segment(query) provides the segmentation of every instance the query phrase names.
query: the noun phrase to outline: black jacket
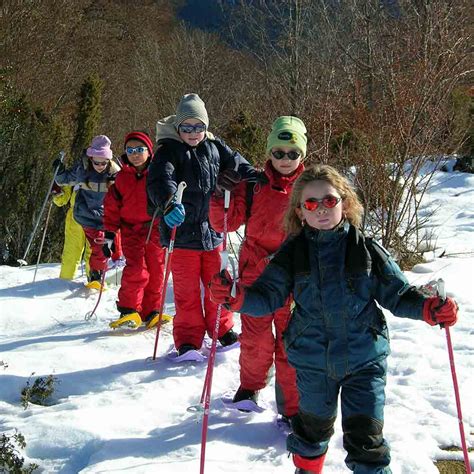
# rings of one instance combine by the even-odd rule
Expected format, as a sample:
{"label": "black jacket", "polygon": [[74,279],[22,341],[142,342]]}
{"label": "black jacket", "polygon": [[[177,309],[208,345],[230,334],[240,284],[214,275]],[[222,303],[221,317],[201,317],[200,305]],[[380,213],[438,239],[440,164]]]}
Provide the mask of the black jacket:
{"label": "black jacket", "polygon": [[[181,141],[177,133],[175,138],[167,138],[159,139],[157,150],[150,165],[147,181],[148,209],[152,212],[158,207],[159,211],[158,215],[162,215],[166,204],[176,191],[178,183],[185,181],[187,186],[183,194],[182,202],[185,208],[186,214],[184,223],[177,228],[175,243],[176,248],[182,248],[202,250],[212,250],[222,243],[222,235],[214,230],[209,223],[209,202],[215,187],[218,173],[225,169],[237,169],[243,179],[255,179],[257,174],[253,167],[238,153],[233,151],[221,140],[214,137],[210,138],[206,137],[197,147],[191,147]],[[161,241],[163,245],[168,246],[171,231],[161,218],[160,225]]]}

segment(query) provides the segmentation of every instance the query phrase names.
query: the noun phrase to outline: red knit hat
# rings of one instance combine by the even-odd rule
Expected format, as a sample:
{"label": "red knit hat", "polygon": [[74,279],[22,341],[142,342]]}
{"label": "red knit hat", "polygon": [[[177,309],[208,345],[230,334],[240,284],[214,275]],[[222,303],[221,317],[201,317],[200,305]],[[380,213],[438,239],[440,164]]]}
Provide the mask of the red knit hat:
{"label": "red knit hat", "polygon": [[153,155],[153,142],[152,142],[150,137],[144,132],[137,131],[133,131],[131,132],[125,136],[124,143],[124,148],[128,141],[129,141],[133,139],[140,141],[145,144],[148,149],[150,153],[150,155]]}

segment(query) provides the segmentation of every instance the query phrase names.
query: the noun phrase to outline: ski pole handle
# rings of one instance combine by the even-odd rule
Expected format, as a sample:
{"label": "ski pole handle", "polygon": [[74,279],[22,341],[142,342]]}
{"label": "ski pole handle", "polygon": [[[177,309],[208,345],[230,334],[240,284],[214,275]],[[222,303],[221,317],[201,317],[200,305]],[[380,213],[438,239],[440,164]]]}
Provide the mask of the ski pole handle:
{"label": "ski pole handle", "polygon": [[181,204],[182,200],[182,197],[184,190],[187,186],[187,184],[183,181],[179,183],[178,186],[176,193],[176,203]]}
{"label": "ski pole handle", "polygon": [[225,189],[224,196],[224,209],[227,211],[229,209],[230,205],[230,191],[226,190]]}
{"label": "ski pole handle", "polygon": [[[446,300],[446,296],[445,283],[443,279],[439,278],[436,283],[437,290],[438,296],[440,299],[440,303],[438,307],[439,308],[445,304]],[[440,326],[440,330],[441,329],[445,328],[445,324],[441,322]]]}
{"label": "ski pole handle", "polygon": [[446,300],[446,296],[445,283],[443,279],[441,278],[437,280],[437,289],[438,295],[442,302],[443,304]]}

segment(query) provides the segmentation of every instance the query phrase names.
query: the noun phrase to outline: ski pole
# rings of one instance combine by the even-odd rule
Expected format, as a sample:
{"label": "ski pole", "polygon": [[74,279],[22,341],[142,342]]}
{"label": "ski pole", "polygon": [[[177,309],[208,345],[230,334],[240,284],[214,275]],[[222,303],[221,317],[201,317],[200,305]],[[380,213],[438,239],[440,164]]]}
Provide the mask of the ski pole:
{"label": "ski pole", "polygon": [[[462,448],[466,474],[471,474],[470,464],[464,430],[459,390],[454,360],[454,355],[451,338],[449,327],[442,324],[441,327],[445,329],[448,352],[455,396],[458,420]],[[446,294],[444,280],[438,279],[437,283],[438,289],[438,293],[442,304],[446,299]]]}
{"label": "ski pole", "polygon": [[[157,350],[160,331],[166,298],[167,284],[169,277],[171,266],[171,260],[174,247],[175,238],[176,234],[177,226],[174,226],[171,232],[169,245],[166,253],[165,260],[165,274],[163,283],[158,321],[156,325],[156,332],[153,355],[152,360],[156,359]],[[179,204],[182,202],[182,197],[184,189],[187,187],[186,183],[183,181],[179,183],[176,193],[176,203]],[[149,236],[151,233],[151,225],[150,227]]]}
{"label": "ski pole", "polygon": [[[205,452],[207,439],[208,425],[210,406],[210,399],[212,386],[213,370],[214,369],[218,335],[220,324],[220,320],[222,312],[222,304],[218,304],[217,311],[216,320],[214,329],[205,380],[201,398],[201,405],[204,401],[204,407],[202,431],[201,445],[200,474],[204,474],[205,460]],[[221,272],[225,271],[228,263],[227,240],[227,216],[230,203],[230,191],[226,190],[224,194],[224,212],[223,235],[223,249],[221,253]]]}
{"label": "ski pole", "polygon": [[50,183],[49,188],[44,200],[33,230],[31,234],[24,254],[22,259],[18,259],[17,262],[21,265],[19,266],[27,265],[26,259],[30,249],[33,239],[38,227],[48,200],[50,196],[54,183],[60,167],[64,161],[65,152],[60,150],[59,155],[60,162],[56,168],[52,179]]}
{"label": "ski pole", "polygon": [[84,320],[88,321],[93,317],[99,305],[104,288],[107,269],[107,266],[103,271],[103,273],[101,277],[100,288],[98,298],[93,310],[87,313],[86,314]]}
{"label": "ski pole", "polygon": [[35,282],[36,276],[37,273],[40,260],[45,239],[46,234],[50,216],[51,211],[53,203],[51,200],[48,210],[44,227],[42,238],[38,255],[36,265],[33,279],[33,283]]}

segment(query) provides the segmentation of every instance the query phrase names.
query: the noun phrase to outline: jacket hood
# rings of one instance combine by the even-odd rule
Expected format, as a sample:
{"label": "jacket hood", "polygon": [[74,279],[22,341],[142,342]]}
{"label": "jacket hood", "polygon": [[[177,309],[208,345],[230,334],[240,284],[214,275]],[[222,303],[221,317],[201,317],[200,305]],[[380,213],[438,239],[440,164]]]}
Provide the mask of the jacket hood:
{"label": "jacket hood", "polygon": [[[184,142],[179,135],[174,123],[176,116],[172,115],[157,121],[156,128],[156,142],[166,139],[172,139],[181,143],[185,143]],[[206,137],[212,140],[216,137],[210,132],[206,130]]]}

